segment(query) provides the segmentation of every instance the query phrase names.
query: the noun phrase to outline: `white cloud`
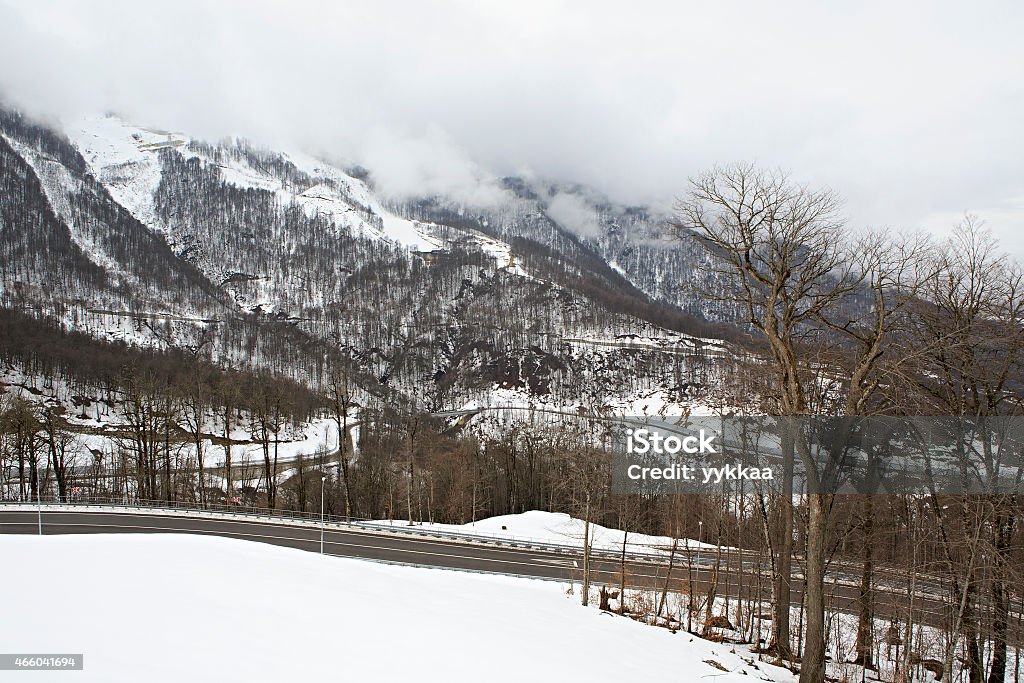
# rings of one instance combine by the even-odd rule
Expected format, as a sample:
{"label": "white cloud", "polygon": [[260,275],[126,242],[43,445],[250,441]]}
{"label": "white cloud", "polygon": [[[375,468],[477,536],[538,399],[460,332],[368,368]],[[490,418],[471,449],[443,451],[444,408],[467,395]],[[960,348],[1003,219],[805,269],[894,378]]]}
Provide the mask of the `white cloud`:
{"label": "white cloud", "polygon": [[471,160],[445,132],[434,124],[421,134],[399,133],[380,127],[373,128],[361,142],[357,155],[371,171],[380,191],[395,197],[420,197],[438,194],[450,196],[470,206],[489,206],[506,199],[506,193],[494,182],[493,177]]}
{"label": "white cloud", "polygon": [[564,228],[569,230],[582,237],[598,237],[601,233],[601,227],[596,212],[579,195],[564,193],[557,193],[548,200],[546,212],[548,216]]}
{"label": "white cloud", "polygon": [[[1006,198],[1024,196],[1024,94],[1019,85],[1024,46],[1016,34],[1024,16],[1020,3],[781,3],[699,2],[574,3],[551,0],[520,3],[417,2],[360,3],[302,2],[71,2],[67,0],[0,2],[0,93],[32,111],[66,116],[112,108],[143,123],[182,129],[210,139],[238,133],[262,142],[298,144],[373,166],[382,185],[400,193],[423,187],[485,201],[493,188],[479,187],[481,177],[527,170],[540,178],[582,181],[623,201],[669,204],[688,176],[717,161],[752,160],[840,190],[855,224],[917,227],[940,215],[1004,207]],[[995,232],[1024,231],[1024,211],[1013,206],[988,220]]]}

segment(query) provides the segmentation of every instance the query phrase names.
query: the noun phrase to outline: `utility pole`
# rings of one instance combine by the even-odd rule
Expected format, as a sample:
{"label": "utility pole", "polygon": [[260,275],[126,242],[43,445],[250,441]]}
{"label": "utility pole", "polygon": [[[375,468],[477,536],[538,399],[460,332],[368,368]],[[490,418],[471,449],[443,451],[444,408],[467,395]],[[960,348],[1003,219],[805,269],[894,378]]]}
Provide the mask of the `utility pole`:
{"label": "utility pole", "polygon": [[41,537],[42,533],[41,510],[41,481],[39,477],[38,468],[38,462],[37,465],[37,504],[38,526],[38,533]]}
{"label": "utility pole", "polygon": [[698,536],[697,561],[697,568],[696,573],[698,589],[699,591],[699,575],[701,559],[700,560],[702,544],[703,533],[702,535],[703,525],[703,521],[698,519],[698,525],[699,529]]}
{"label": "utility pole", "polygon": [[324,497],[326,476],[322,476],[321,497],[321,523],[320,546],[320,554],[324,555],[324,530],[325,504]]}

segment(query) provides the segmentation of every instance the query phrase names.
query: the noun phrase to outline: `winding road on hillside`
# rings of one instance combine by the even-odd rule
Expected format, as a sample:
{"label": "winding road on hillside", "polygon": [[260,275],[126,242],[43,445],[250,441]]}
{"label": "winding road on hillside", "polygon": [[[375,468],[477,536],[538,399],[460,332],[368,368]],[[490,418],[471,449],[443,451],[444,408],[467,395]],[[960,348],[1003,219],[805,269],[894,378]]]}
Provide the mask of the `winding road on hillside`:
{"label": "winding road on hillside", "polygon": [[[327,555],[425,567],[508,575],[577,583],[582,579],[582,550],[578,547],[500,538],[428,532],[413,527],[328,522],[323,527],[324,551]],[[197,511],[126,507],[82,508],[43,505],[42,534],[177,533],[212,535],[270,544],[319,553],[322,529],[319,521]],[[734,553],[725,556],[717,578],[718,594],[735,596],[741,581],[747,594],[757,585],[759,571],[765,599],[769,598],[770,580],[749,552],[743,557]],[[625,562],[628,587],[662,590],[669,568],[668,557],[632,555]],[[857,614],[857,575],[842,569],[831,573],[827,590],[829,607],[842,613]],[[0,534],[39,534],[39,513],[33,506],[0,504]],[[592,583],[617,588],[621,580],[621,559],[615,552],[595,552],[592,557]],[[898,580],[875,593],[876,616],[881,619],[904,616],[907,597]],[[696,594],[705,595],[714,577],[714,550],[704,550],[695,558],[691,556]],[[939,596],[925,593],[915,598],[917,618],[931,625],[941,625],[945,609]],[[679,552],[672,568],[672,590],[686,591],[691,563]],[[800,577],[793,584],[793,605],[800,604]]]}

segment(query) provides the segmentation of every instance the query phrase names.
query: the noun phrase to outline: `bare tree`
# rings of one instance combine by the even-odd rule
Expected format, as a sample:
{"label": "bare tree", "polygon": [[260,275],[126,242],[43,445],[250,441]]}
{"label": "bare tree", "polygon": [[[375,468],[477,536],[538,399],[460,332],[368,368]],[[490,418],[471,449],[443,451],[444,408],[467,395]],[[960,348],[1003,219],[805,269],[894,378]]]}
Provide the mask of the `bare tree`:
{"label": "bare tree", "polygon": [[68,485],[68,475],[75,463],[75,439],[73,434],[68,430],[68,426],[63,418],[63,407],[45,406],[40,409],[40,425],[42,432],[42,436],[48,450],[50,462],[57,486],[58,500],[62,502],[67,501]]}
{"label": "bare tree", "polygon": [[18,463],[19,500],[28,500],[36,496],[38,483],[37,474],[37,445],[39,424],[31,403],[16,395],[8,401],[5,409],[0,417],[0,432],[7,434]]}
{"label": "bare tree", "polygon": [[419,416],[413,415],[408,420],[406,425],[407,449],[407,469],[408,479],[407,483],[406,496],[408,520],[409,525],[413,525],[412,498],[412,491],[415,484],[416,474],[415,466],[417,442],[417,436],[420,430],[421,420]]}
{"label": "bare tree", "polygon": [[181,407],[181,416],[184,423],[184,428],[191,440],[196,456],[198,472],[198,501],[201,508],[206,506],[206,473],[205,464],[206,418],[210,403],[210,389],[206,378],[200,368],[196,365],[178,385],[177,390]]}
{"label": "bare tree", "polygon": [[352,387],[347,366],[333,366],[331,372],[328,383],[328,402],[338,430],[338,477],[343,487],[345,517],[353,515],[353,504],[348,448],[350,411],[356,405],[352,393]]}
{"label": "bare tree", "polygon": [[[802,348],[816,326],[817,318],[859,287],[861,279],[843,253],[843,224],[838,197],[828,190],[812,190],[789,180],[783,173],[764,171],[748,163],[715,168],[692,179],[687,196],[678,203],[673,224],[678,239],[698,239],[712,259],[714,272],[722,276],[722,291],[715,296],[740,307],[750,327],[766,342],[774,371],[777,411],[782,416],[807,415],[811,409],[806,386],[807,360],[801,356]],[[806,579],[808,599],[807,644],[801,669],[801,683],[822,680],[825,657],[824,589],[825,527],[828,505],[820,491],[809,494],[809,519]],[[772,640],[768,647],[781,659],[791,658],[789,609],[790,603],[792,540],[792,437],[784,429],[782,487],[777,501],[781,509],[780,540],[773,597]]]}
{"label": "bare tree", "polygon": [[122,411],[125,421],[125,432],[114,439],[123,450],[133,454],[137,495],[141,498],[156,498],[161,494],[158,482],[158,463],[161,459],[166,443],[164,437],[168,416],[162,404],[164,386],[152,372],[127,368],[122,379],[123,391]]}
{"label": "bare tree", "polygon": [[[898,236],[882,233],[868,233],[848,247],[848,257],[861,277],[862,290],[857,293],[869,300],[867,306],[859,297],[819,313],[818,322],[836,334],[841,347],[835,355],[838,375],[845,378],[845,396],[842,415],[853,416],[887,413],[907,407],[894,405],[897,397],[879,391],[880,386],[902,371],[909,358],[907,354],[893,353],[895,337],[905,337],[907,330],[907,309],[916,302],[933,271],[930,263],[931,245],[922,235]],[[874,668],[873,655],[874,614],[872,605],[874,504],[873,488],[880,482],[869,481],[867,494],[862,497],[860,515],[862,567],[858,598],[859,610],[855,662],[867,668]],[[866,470],[872,474],[877,471],[870,463]]]}
{"label": "bare tree", "polygon": [[592,548],[591,525],[595,510],[599,504],[600,497],[606,489],[609,470],[607,453],[587,446],[575,451],[567,450],[569,483],[577,502],[577,509],[582,513],[584,524],[583,547],[583,579],[581,591],[581,602],[583,606],[588,606],[591,583],[591,552]]}
{"label": "bare tree", "polygon": [[[978,454],[971,439],[958,445],[961,457],[977,459],[991,482],[999,476],[1000,463],[989,420],[1000,416],[1021,415],[1023,406],[1018,390],[1024,369],[1024,276],[1018,266],[998,251],[994,238],[970,216],[959,225],[939,255],[921,301],[913,310],[915,341],[927,351],[909,354],[918,362],[909,375],[927,410],[980,426],[976,433],[982,449]],[[962,496],[958,505],[934,504],[938,533],[952,583],[955,605],[955,630],[966,642],[966,666],[970,683],[981,683],[984,666],[978,623],[981,554],[995,557],[988,568],[993,615],[993,645],[989,682],[1000,683],[1005,678],[1009,605],[1006,584],[1008,568],[1012,567],[1010,539],[1016,525],[1015,502],[1012,497],[990,496],[983,500]],[[952,645],[944,653],[946,671],[951,671],[954,655]]]}
{"label": "bare tree", "polygon": [[231,434],[235,418],[242,396],[242,389],[239,376],[233,371],[221,373],[217,386],[217,397],[221,405],[223,421],[223,445],[225,457],[224,464],[225,494],[225,503],[230,505],[232,496],[232,439]]}

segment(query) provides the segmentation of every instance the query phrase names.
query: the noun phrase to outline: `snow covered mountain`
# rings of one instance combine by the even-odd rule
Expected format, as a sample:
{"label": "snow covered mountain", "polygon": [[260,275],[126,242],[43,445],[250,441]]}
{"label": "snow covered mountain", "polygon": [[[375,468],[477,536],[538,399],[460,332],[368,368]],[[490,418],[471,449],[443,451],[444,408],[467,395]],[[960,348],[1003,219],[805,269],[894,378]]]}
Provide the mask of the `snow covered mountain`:
{"label": "snow covered mountain", "polygon": [[371,172],[341,167],[299,152],[261,150],[240,139],[208,144],[178,132],[137,127],[110,115],[64,124],[62,132],[4,110],[0,116],[0,254],[0,300],[5,307],[28,310],[99,337],[152,346],[186,348],[224,365],[269,369],[316,386],[342,364],[368,400],[405,401],[432,412],[502,402],[673,412],[698,405],[715,379],[722,344],[708,337],[707,318],[729,319],[728,311],[712,310],[700,302],[701,254],[687,243],[666,244],[658,229],[663,219],[642,208],[619,207],[582,188],[500,179],[500,199],[483,208],[436,196],[398,201],[374,192]]}

